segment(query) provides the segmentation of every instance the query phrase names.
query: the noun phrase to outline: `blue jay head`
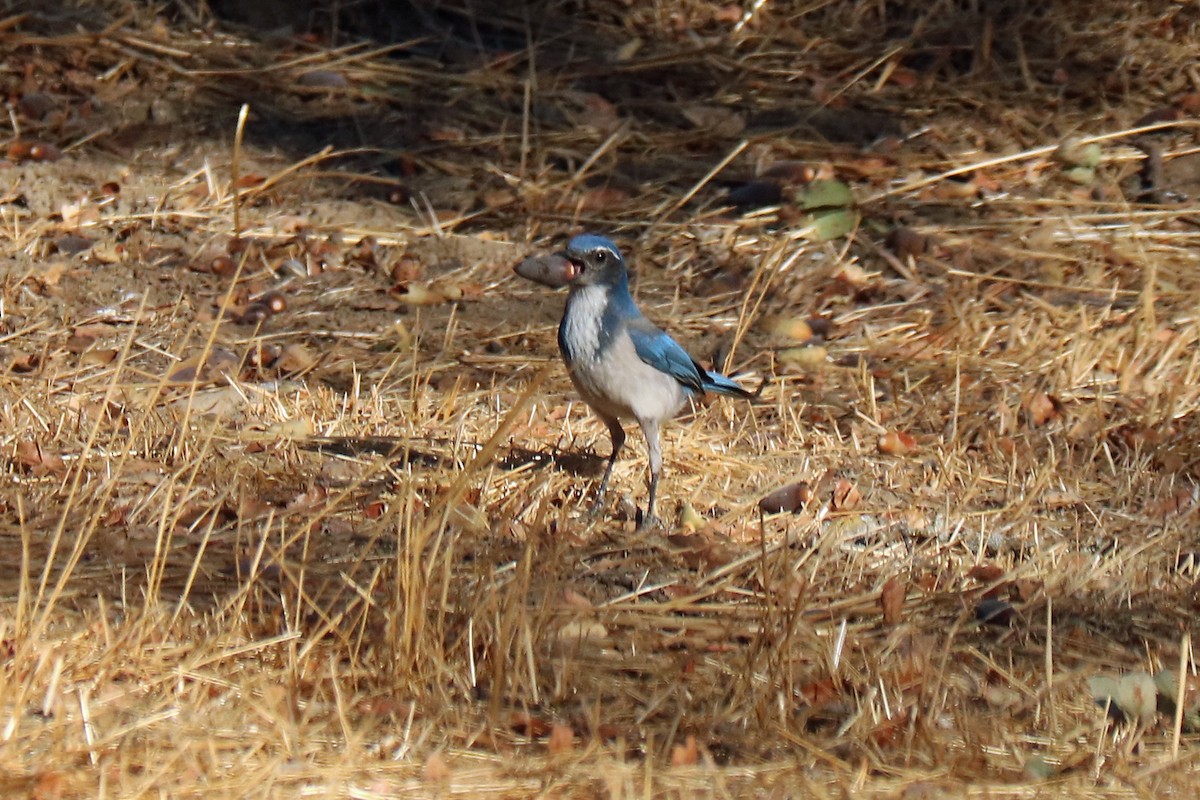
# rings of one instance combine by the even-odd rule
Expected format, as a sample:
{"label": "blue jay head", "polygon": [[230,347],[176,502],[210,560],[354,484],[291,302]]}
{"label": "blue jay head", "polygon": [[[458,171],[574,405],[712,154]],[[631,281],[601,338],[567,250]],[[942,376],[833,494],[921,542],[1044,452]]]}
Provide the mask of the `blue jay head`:
{"label": "blue jay head", "polygon": [[611,241],[604,237],[590,234],[583,234],[574,237],[569,241],[564,256],[569,261],[568,278],[570,285],[616,285],[627,279],[626,265],[618,249]]}

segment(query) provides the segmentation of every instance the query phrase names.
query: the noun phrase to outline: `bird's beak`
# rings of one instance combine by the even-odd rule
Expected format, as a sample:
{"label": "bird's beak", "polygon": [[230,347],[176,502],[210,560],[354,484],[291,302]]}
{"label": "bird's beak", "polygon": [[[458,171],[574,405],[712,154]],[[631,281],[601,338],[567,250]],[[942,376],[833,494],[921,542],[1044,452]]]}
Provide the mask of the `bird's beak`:
{"label": "bird's beak", "polygon": [[582,272],[581,266],[579,262],[564,255],[567,263],[563,268],[563,274],[567,283],[574,281]]}

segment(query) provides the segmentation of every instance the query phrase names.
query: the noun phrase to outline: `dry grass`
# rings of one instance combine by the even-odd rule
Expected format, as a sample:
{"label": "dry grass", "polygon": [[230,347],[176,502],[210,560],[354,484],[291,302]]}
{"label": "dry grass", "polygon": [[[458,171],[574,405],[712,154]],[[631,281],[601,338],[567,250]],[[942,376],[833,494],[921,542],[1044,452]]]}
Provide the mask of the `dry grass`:
{"label": "dry grass", "polygon": [[[7,459],[0,533],[0,786],[8,797],[742,796],[1162,797],[1196,785],[1196,736],[1164,715],[1143,726],[1107,722],[1085,685],[1090,675],[1177,667],[1197,610],[1196,579],[1178,564],[1200,548],[1195,531],[1200,277],[1195,220],[1181,209],[1131,203],[1116,185],[1141,159],[1120,132],[1187,86],[1196,21],[1169,3],[1135,18],[1120,4],[1059,7],[1045,20],[1013,9],[964,45],[949,3],[912,14],[885,4],[764,4],[744,28],[716,20],[714,5],[594,3],[585,23],[548,12],[540,45],[501,58],[312,47],[156,23],[138,6],[115,5],[90,36],[29,20],[3,26],[10,94],[47,93],[59,114],[19,120],[25,137],[63,147],[63,160],[10,166],[0,207],[0,430]],[[563,299],[511,276],[514,261],[579,229],[613,232],[635,255],[641,304],[705,360],[771,378],[760,404],[709,403],[667,429],[664,507],[689,505],[703,520],[658,534],[633,534],[629,508],[646,497],[641,442],[617,466],[615,515],[593,523],[581,515],[608,446],[605,431],[574,398],[556,356],[553,331]],[[722,209],[720,183],[788,158],[832,165],[863,201],[866,223],[849,243],[800,238],[786,207],[739,217]],[[1052,150],[1069,135],[1105,142],[1096,189],[1064,181]],[[828,318],[827,357],[788,351],[769,323],[778,316]],[[349,119],[400,152],[309,157]],[[882,152],[820,140],[850,126],[924,131]],[[797,479],[810,482],[814,499],[799,514],[761,515],[758,499]],[[908,260],[882,243],[895,222],[936,237],[936,246]],[[999,586],[1017,610],[1013,626],[978,624],[976,603]],[[750,126],[691,125],[677,108],[699,101]],[[929,36],[884,41],[882,13]],[[915,453],[880,452],[887,431],[914,436]],[[253,112],[235,168],[233,134],[241,102]],[[411,305],[419,289],[465,293],[461,301]],[[904,594],[898,618],[882,620],[888,582]],[[330,88],[298,78],[316,67],[348,80]],[[481,22],[523,35],[531,21],[499,16]],[[637,36],[644,44],[624,62],[601,60]],[[914,85],[896,76],[902,54],[915,58]],[[395,207],[364,195],[382,191],[413,196]],[[253,305],[274,292],[287,304],[278,314]],[[401,177],[380,182],[373,167],[399,163]],[[64,233],[94,240],[77,256]]]}

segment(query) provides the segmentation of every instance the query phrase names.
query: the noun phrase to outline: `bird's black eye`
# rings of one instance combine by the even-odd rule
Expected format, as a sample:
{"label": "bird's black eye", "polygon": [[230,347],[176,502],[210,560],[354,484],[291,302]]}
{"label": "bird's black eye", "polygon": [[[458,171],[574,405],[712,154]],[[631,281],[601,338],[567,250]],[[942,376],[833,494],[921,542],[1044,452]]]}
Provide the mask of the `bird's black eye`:
{"label": "bird's black eye", "polygon": [[597,263],[604,263],[607,258],[607,253],[602,250],[598,250],[595,256]]}

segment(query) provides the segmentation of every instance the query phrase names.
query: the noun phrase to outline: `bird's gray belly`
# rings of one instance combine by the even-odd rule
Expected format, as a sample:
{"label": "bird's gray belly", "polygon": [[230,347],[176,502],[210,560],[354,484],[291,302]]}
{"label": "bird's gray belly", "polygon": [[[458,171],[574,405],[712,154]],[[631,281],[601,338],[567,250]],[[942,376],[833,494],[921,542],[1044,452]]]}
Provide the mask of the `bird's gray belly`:
{"label": "bird's gray belly", "polygon": [[661,420],[674,416],[687,400],[688,392],[678,381],[641,360],[628,337],[618,337],[602,350],[572,354],[568,369],[573,382],[583,399],[600,413],[610,417]]}

